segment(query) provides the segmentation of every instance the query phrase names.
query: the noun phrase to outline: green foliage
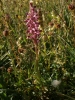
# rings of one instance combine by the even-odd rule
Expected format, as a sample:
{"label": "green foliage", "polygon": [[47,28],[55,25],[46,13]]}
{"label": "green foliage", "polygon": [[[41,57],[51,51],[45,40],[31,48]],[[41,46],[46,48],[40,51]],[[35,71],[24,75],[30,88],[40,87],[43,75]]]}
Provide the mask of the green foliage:
{"label": "green foliage", "polygon": [[36,49],[32,41],[27,39],[27,29],[24,21],[26,18],[27,13],[29,8],[28,9],[29,4],[28,0],[10,0],[12,1],[6,0],[0,0],[0,8],[1,6],[0,15],[0,65],[0,100],[37,100],[75,100],[75,30],[74,21],[75,23],[74,15],[73,11],[69,9],[68,5],[69,5],[71,1],[70,0],[64,1],[62,4],[60,0],[56,1],[52,0],[52,2],[48,0],[35,0],[34,3],[40,10],[40,22],[41,26],[40,27],[42,31],[40,34],[39,43],[37,48],[38,48],[39,53],[38,57],[38,61],[36,61],[36,55],[37,57]]}

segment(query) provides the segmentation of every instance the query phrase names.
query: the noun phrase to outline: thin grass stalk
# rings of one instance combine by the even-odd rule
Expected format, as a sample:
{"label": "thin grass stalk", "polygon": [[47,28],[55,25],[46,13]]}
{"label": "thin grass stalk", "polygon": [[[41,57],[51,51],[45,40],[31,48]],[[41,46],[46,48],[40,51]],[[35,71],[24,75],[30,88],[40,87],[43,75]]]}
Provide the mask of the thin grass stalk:
{"label": "thin grass stalk", "polygon": [[75,0],[72,0],[72,4],[74,5],[73,15],[74,25],[74,48],[75,46]]}

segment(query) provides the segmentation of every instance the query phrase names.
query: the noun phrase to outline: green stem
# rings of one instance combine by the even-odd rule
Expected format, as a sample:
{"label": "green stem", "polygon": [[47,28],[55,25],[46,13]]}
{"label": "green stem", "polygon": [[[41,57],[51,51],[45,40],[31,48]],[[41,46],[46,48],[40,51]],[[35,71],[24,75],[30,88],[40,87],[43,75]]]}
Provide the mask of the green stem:
{"label": "green stem", "polygon": [[37,81],[40,81],[40,74],[38,65],[39,55],[38,45],[36,43],[35,45],[35,50],[36,56],[34,69],[35,75],[35,79],[36,77]]}
{"label": "green stem", "polygon": [[66,97],[71,100],[75,100],[75,98],[69,96],[59,92],[56,92],[58,96],[59,95]]}

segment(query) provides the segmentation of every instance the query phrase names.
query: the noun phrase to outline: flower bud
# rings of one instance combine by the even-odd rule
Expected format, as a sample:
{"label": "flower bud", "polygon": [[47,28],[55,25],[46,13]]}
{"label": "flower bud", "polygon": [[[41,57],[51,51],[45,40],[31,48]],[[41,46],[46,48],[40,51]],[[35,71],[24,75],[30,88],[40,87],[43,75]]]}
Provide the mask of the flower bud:
{"label": "flower bud", "polygon": [[4,37],[5,36],[8,36],[9,34],[9,32],[6,28],[3,32]]}

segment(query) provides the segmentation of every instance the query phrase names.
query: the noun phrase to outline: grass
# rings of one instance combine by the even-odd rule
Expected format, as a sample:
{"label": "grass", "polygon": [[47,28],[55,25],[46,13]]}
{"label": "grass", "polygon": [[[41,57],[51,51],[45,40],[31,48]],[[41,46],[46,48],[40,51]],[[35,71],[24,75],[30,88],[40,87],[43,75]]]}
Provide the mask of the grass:
{"label": "grass", "polygon": [[[75,8],[72,9],[72,5],[70,8],[71,0],[65,1],[64,0],[64,4],[53,0],[51,1],[46,0],[34,1],[34,5],[36,5],[38,10],[39,8],[40,10],[40,20],[41,27],[40,27],[42,31],[40,34],[39,42],[38,47],[39,54],[38,57],[38,61],[36,61],[36,54],[35,47],[32,41],[28,39],[27,38],[27,28],[24,21],[26,18],[27,14],[29,10],[29,2],[26,0],[25,1],[21,0],[22,1],[18,0],[17,1],[13,0],[12,1],[6,0],[0,0],[0,28],[0,99],[3,100],[36,100],[37,97],[37,100],[57,100],[55,99],[62,100],[74,100],[75,98],[75,85],[74,87],[75,81],[74,83],[75,77],[75,25],[74,20],[75,13],[74,15]],[[61,79],[61,84],[55,83],[56,87],[52,85],[53,80],[57,80],[58,83]],[[35,70],[38,71],[39,74],[35,73]],[[36,66],[37,67],[39,68],[37,70]]]}

